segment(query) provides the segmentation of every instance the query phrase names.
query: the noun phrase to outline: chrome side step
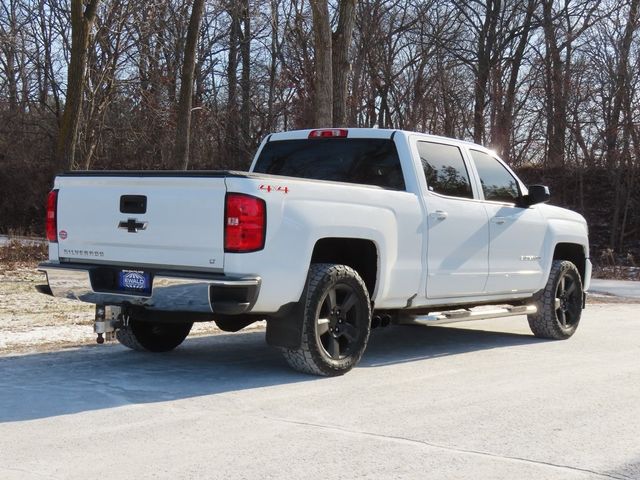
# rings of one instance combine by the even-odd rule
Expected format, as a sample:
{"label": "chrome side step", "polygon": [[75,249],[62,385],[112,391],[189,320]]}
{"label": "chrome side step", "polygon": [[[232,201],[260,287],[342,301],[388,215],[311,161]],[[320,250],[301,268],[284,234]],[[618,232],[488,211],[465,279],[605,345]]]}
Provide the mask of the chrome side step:
{"label": "chrome side step", "polygon": [[416,316],[404,315],[401,316],[398,323],[403,324],[413,324],[434,325],[477,320],[506,317],[520,315],[529,315],[537,312],[537,307],[534,305],[526,305],[524,306],[507,306],[499,308],[476,307],[471,309],[463,309],[448,311],[434,312],[427,315]]}

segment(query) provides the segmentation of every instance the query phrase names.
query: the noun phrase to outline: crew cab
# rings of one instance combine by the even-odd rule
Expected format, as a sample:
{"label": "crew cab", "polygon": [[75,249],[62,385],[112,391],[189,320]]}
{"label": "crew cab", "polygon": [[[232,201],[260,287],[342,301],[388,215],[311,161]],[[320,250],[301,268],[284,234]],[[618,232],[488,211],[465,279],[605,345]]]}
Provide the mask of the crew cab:
{"label": "crew cab", "polygon": [[237,331],[258,320],[267,320],[266,342],[279,348],[291,367],[313,375],[341,375],[355,366],[363,355],[372,328],[393,323],[437,323],[526,314],[532,331],[539,338],[568,339],[578,326],[591,273],[587,224],[581,214],[546,204],[550,195],[546,186],[526,186],[494,152],[476,144],[425,134],[398,130],[333,128],[275,133],[264,138],[248,171],[76,171],[58,175],[48,199],[47,220],[50,259],[38,267],[46,273],[48,284],[39,287],[40,292],[95,304],[98,341],[115,336],[121,343],[133,349],[159,352],[171,350],[183,342],[195,321],[215,321],[223,331]]}

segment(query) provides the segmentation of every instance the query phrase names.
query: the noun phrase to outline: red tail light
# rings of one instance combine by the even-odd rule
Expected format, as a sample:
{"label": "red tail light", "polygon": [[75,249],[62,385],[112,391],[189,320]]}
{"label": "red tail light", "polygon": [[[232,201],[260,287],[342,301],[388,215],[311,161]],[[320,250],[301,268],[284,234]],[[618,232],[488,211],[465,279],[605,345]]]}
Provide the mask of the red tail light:
{"label": "red tail light", "polygon": [[260,250],[264,248],[266,228],[266,206],[264,200],[249,195],[236,193],[229,193],[226,195],[225,218],[225,252],[236,253],[246,253]]}
{"label": "red tail light", "polygon": [[319,129],[317,130],[312,130],[309,134],[308,139],[326,138],[346,138],[348,135],[348,129]]}
{"label": "red tail light", "polygon": [[47,239],[51,242],[58,242],[57,233],[57,204],[58,190],[52,190],[48,195],[47,202],[46,225],[46,229]]}

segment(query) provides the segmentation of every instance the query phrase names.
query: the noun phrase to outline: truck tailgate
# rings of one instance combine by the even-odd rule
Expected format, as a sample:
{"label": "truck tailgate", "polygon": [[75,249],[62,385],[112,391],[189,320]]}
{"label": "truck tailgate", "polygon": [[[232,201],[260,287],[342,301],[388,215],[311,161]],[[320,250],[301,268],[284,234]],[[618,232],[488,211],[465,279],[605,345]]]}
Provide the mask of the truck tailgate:
{"label": "truck tailgate", "polygon": [[129,266],[155,266],[222,271],[224,256],[224,209],[226,189],[224,176],[155,175],[72,175],[58,176],[55,186],[58,190],[58,254],[62,261],[105,263]]}

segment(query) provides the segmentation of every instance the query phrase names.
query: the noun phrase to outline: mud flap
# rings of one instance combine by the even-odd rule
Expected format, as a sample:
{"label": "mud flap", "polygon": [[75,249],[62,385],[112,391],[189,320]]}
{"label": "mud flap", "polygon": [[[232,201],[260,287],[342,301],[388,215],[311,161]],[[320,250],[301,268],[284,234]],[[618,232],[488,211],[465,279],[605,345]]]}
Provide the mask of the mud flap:
{"label": "mud flap", "polygon": [[[302,330],[304,310],[303,306],[303,302],[294,302],[285,305],[279,310],[277,314],[269,316],[267,320],[266,341],[269,345],[278,347],[291,348],[299,348],[302,340]],[[304,299],[306,295],[306,288],[303,297]]]}

